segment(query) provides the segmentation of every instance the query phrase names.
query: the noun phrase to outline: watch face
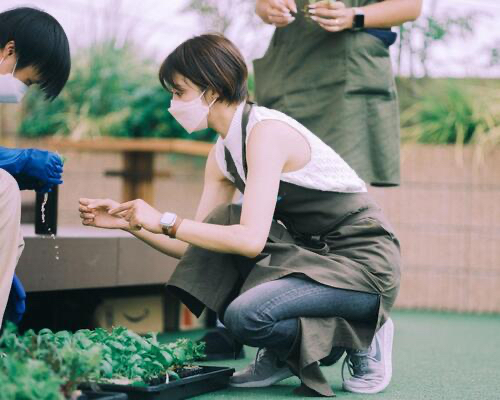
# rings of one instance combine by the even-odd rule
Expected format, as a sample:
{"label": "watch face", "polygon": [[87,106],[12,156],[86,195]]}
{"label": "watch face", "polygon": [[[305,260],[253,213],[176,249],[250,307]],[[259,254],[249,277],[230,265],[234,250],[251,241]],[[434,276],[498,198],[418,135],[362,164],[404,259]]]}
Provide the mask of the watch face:
{"label": "watch face", "polygon": [[166,226],[168,227],[173,226],[174,223],[176,218],[176,214],[166,212],[168,213],[164,213],[160,221],[161,225]]}
{"label": "watch face", "polygon": [[365,17],[364,14],[356,14],[354,20],[354,27],[357,28],[363,28],[364,26],[364,21]]}

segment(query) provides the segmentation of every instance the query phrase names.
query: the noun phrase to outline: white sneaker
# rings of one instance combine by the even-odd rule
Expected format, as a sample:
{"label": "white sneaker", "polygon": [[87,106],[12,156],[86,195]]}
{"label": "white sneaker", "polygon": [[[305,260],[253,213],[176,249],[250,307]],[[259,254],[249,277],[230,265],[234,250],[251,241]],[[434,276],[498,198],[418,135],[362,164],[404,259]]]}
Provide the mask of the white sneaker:
{"label": "white sneaker", "polygon": [[[392,350],[394,331],[394,325],[390,317],[379,330],[376,334],[368,350],[366,351],[348,351],[343,363],[342,368],[343,389],[350,392],[366,394],[372,394],[377,393],[383,390],[389,385],[392,375]],[[350,379],[344,380],[344,368],[346,364],[351,375]]]}
{"label": "white sneaker", "polygon": [[248,365],[244,370],[236,372],[230,379],[229,385],[233,387],[244,387],[248,388],[267,387],[272,385],[292,376],[293,374],[285,363],[280,362],[276,354],[264,348],[258,350],[255,361]]}

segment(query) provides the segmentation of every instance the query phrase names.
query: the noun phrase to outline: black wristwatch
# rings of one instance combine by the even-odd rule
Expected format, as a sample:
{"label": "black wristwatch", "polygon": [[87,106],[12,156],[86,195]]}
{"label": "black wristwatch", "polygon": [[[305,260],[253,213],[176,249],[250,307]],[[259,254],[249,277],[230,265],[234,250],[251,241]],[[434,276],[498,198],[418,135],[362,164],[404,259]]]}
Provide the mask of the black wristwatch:
{"label": "black wristwatch", "polygon": [[352,30],[357,31],[364,29],[365,25],[365,16],[364,11],[360,8],[356,7],[352,9],[354,10],[354,16]]}

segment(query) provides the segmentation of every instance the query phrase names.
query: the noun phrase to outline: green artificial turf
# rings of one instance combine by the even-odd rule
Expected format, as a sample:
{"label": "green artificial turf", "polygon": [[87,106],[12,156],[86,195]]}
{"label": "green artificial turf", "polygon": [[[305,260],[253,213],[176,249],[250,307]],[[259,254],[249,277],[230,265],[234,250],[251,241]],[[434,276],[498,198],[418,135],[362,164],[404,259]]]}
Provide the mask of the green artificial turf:
{"label": "green artificial turf", "polygon": [[[396,311],[391,314],[395,325],[395,335],[393,353],[393,377],[390,386],[383,392],[376,395],[358,395],[342,391],[341,362],[331,367],[324,367],[323,370],[338,398],[361,399],[399,399],[403,400],[438,399],[471,400],[500,399],[500,315],[479,315],[410,311]],[[300,398],[292,393],[293,389],[299,385],[299,381],[295,376],[269,388],[253,389],[232,388],[199,396],[198,399],[210,399],[214,398],[246,400],[255,399],[271,399]],[[240,369],[249,363],[255,355],[256,350],[246,346],[246,359],[208,363],[217,366],[228,366]],[[204,332],[198,331],[162,335],[161,340],[172,340],[178,337],[200,338]]]}

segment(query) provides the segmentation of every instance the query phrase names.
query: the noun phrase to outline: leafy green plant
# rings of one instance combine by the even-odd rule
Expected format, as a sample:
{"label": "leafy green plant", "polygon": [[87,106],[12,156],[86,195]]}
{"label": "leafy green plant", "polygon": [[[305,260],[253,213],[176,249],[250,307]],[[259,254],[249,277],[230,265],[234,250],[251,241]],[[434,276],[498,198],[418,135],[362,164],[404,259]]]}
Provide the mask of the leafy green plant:
{"label": "leafy green plant", "polygon": [[142,337],[124,327],[118,327],[109,332],[103,329],[97,329],[93,331],[80,331],[75,334],[85,335],[92,343],[101,343],[103,347],[103,360],[100,367],[101,377],[109,380],[125,378],[134,381],[147,382],[167,373],[176,378],[175,369],[191,362],[203,354],[203,346],[184,339],[180,339],[174,343],[162,344],[158,342],[156,334],[152,333]]}
{"label": "leafy green plant", "polygon": [[31,329],[23,335],[17,335],[15,325],[9,325],[0,339],[0,350],[6,353],[6,358],[18,360],[20,363],[29,364],[35,361],[45,365],[60,378],[60,391],[68,398],[77,388],[79,384],[95,377],[102,359],[102,346],[95,343],[84,343],[78,337],[74,337],[70,332],[62,331],[54,334],[48,329],[41,330],[37,336]]}
{"label": "leafy green plant", "polygon": [[203,356],[204,346],[186,339],[180,339],[173,343],[163,344],[158,342],[156,334],[151,333],[143,337],[123,327],[116,327],[110,332],[103,329],[89,330],[80,330],[74,333],[63,331],[54,333],[48,329],[43,329],[37,334],[30,330],[23,335],[18,335],[14,326],[9,325],[0,339],[0,351],[12,358],[22,361],[36,360],[46,363],[62,380],[62,391],[68,396],[81,382],[106,382],[144,385],[153,380],[158,379],[178,378],[176,371]]}
{"label": "leafy green plant", "polygon": [[[95,45],[82,51],[74,57],[70,79],[59,97],[52,103],[46,102],[40,92],[35,90],[27,96],[24,116],[18,132],[24,137],[39,137],[55,135],[66,136],[76,139],[103,136],[128,137],[146,137],[187,138],[188,134],[167,111],[172,96],[162,88],[157,77],[157,67],[147,60],[143,59],[137,49],[128,44],[118,48],[113,40]],[[213,131],[207,130],[189,138],[199,140],[212,140],[216,137]]]}
{"label": "leafy green plant", "polygon": [[59,376],[45,363],[41,361],[32,359],[26,360],[20,360],[12,357],[0,356],[0,400],[11,400],[15,399],[30,400],[63,400],[64,398],[60,388],[64,380]]}
{"label": "leafy green plant", "polygon": [[415,99],[414,104],[402,112],[401,119],[404,140],[430,144],[456,144],[460,146],[471,143],[477,143],[481,140],[485,142],[485,137],[493,136],[500,126],[500,110],[498,106],[498,96],[495,92],[484,87],[467,86],[451,80],[443,82],[433,82],[432,86],[427,85],[422,96]]}

